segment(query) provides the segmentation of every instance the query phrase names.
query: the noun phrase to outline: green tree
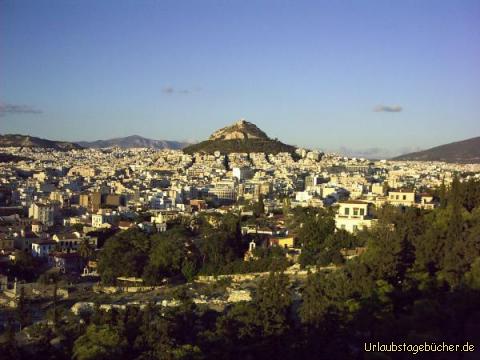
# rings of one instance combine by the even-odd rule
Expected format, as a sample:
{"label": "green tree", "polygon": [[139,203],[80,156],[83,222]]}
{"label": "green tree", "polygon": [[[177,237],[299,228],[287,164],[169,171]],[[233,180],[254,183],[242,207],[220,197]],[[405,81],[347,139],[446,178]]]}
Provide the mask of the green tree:
{"label": "green tree", "polygon": [[319,257],[325,247],[324,243],[329,235],[333,235],[335,228],[335,223],[333,218],[329,213],[324,212],[322,213],[307,214],[304,219],[301,226],[299,228],[298,238],[302,246],[302,252],[300,258],[300,262],[302,266],[319,264]]}
{"label": "green tree", "polygon": [[6,326],[4,334],[5,340],[4,342],[0,342],[0,353],[5,359],[9,359],[16,360],[22,359],[21,353],[17,344],[16,337],[16,333],[15,329],[14,320],[11,316],[7,317]]}
{"label": "green tree", "polygon": [[278,336],[283,334],[289,329],[290,323],[289,313],[292,302],[292,294],[289,287],[288,277],[283,273],[271,272],[267,279],[260,281],[253,299],[253,303],[258,310],[257,317],[263,336],[269,336],[274,335]]}
{"label": "green tree", "polygon": [[404,274],[406,269],[409,265],[404,263],[405,252],[408,251],[404,239],[400,233],[392,230],[388,225],[380,225],[372,231],[370,240],[367,245],[367,250],[361,260],[370,268],[377,279],[383,279],[388,280],[391,284],[396,283],[401,279]]}
{"label": "green tree", "polygon": [[81,360],[105,360],[122,358],[127,344],[125,338],[114,327],[107,325],[100,325],[100,326],[92,324],[87,328],[86,333],[78,338],[74,343],[73,354],[74,359]]}
{"label": "green tree", "polygon": [[101,276],[102,281],[106,283],[114,283],[119,276],[136,277],[141,277],[149,258],[149,254],[151,246],[149,236],[136,229],[132,229],[119,233],[108,239],[105,244],[99,255],[98,264],[98,270]]}
{"label": "green tree", "polygon": [[[187,262],[187,250],[186,246],[189,240],[184,230],[182,229],[175,229],[165,233],[157,234],[152,237],[152,247],[149,258],[148,264],[145,270],[144,276],[148,283],[158,283],[162,278],[175,276],[181,274]],[[192,262],[192,267],[195,268],[195,266]]]}
{"label": "green tree", "polygon": [[86,261],[92,259],[95,251],[93,247],[87,238],[84,238],[80,244],[78,250],[79,255]]}
{"label": "green tree", "polygon": [[265,214],[265,209],[264,198],[262,194],[260,194],[258,200],[254,205],[253,208],[253,212],[255,217],[260,217]]}
{"label": "green tree", "polygon": [[224,266],[242,257],[245,250],[245,246],[242,240],[240,221],[240,217],[233,214],[228,214],[220,219],[219,225],[216,228],[209,226],[204,227],[203,233],[203,237],[199,245],[200,254],[202,265],[202,273],[219,274]]}
{"label": "green tree", "polygon": [[34,280],[38,274],[38,262],[29,252],[21,251],[15,251],[15,261],[12,268],[12,275],[18,278],[23,280],[30,281]]}
{"label": "green tree", "polygon": [[16,303],[16,316],[17,320],[20,325],[20,330],[31,323],[31,314],[30,307],[25,295],[25,291],[24,287],[20,287],[20,293]]}

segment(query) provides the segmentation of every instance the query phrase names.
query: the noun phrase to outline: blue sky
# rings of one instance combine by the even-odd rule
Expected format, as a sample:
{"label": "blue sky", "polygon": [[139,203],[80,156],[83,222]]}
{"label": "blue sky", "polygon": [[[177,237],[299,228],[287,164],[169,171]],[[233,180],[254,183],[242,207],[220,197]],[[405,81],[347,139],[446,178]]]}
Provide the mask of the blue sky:
{"label": "blue sky", "polygon": [[253,122],[269,134],[288,143],[325,149],[356,149],[397,152],[407,149],[423,148],[480,135],[480,1],[386,1],[301,1],[244,1],[78,0],[1,0],[0,5],[0,133],[21,133],[61,140],[90,140],[137,134],[152,138],[176,140],[202,140],[215,130],[240,118]]}

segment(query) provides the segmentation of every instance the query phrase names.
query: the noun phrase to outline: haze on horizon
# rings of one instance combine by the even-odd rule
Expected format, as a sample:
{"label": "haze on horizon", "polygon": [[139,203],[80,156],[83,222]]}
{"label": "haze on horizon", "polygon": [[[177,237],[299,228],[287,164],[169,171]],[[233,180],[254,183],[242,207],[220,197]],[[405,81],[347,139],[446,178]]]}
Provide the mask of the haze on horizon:
{"label": "haze on horizon", "polygon": [[155,139],[174,140],[203,140],[215,130],[243,117],[254,123],[272,137],[277,137],[286,143],[322,149],[395,154],[473,137],[480,135],[478,112],[480,93],[480,3],[476,1],[286,1],[133,1],[5,0],[0,3],[0,133],[18,133],[69,141],[106,139],[136,134]]}

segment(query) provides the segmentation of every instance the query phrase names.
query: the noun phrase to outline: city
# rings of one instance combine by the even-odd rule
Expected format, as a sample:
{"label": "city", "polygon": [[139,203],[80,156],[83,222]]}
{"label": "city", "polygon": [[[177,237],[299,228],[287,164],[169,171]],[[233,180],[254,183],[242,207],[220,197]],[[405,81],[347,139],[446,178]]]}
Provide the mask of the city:
{"label": "city", "polygon": [[[72,316],[82,318],[98,311],[126,311],[130,308],[152,306],[177,309],[186,296],[195,306],[221,314],[237,304],[254,301],[259,285],[266,281],[286,281],[294,303],[299,302],[312,274],[341,271],[356,258],[371,256],[369,246],[375,236],[394,236],[404,225],[397,217],[412,216],[421,219],[446,210],[453,188],[465,184],[469,202],[476,206],[480,199],[480,164],[355,159],[299,148],[292,153],[221,153],[218,149],[212,153],[196,152],[191,155],[181,150],[158,150],[150,148],[132,148],[74,149],[67,151],[33,147],[5,147],[2,151],[15,157],[17,161],[1,163],[1,208],[0,258],[1,270],[0,305],[4,309],[1,320],[4,328],[13,325],[27,328],[16,336],[24,348],[36,343],[49,334],[52,338],[59,323],[69,324]],[[220,148],[235,138],[247,143],[260,131],[267,141],[273,141],[252,123],[240,120],[222,129],[222,137],[212,141]],[[473,211],[471,221],[478,221],[478,211]],[[275,280],[271,274],[282,274],[284,279]],[[452,287],[462,280],[450,278]],[[62,342],[62,338],[54,337],[50,341]],[[20,309],[25,317],[15,315]],[[57,351],[61,345],[52,345]]]}
{"label": "city", "polygon": [[302,360],[406,360],[418,357],[426,360],[479,359],[480,347],[480,104],[480,2],[474,0],[372,1],[278,0],[234,1],[202,0],[4,0],[0,2],[0,360]]}

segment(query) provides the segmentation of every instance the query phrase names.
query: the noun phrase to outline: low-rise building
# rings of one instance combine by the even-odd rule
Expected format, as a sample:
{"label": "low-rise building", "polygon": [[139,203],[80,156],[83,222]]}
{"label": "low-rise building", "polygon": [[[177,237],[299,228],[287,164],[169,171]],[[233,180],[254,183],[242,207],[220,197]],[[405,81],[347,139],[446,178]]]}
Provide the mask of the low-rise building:
{"label": "low-rise building", "polygon": [[415,204],[415,193],[414,191],[402,190],[398,190],[396,191],[389,191],[388,194],[388,202],[393,205],[398,206],[414,206]]}
{"label": "low-rise building", "polygon": [[290,236],[291,237],[271,237],[268,242],[270,246],[278,246],[287,249],[293,248],[294,246],[294,237]]}
{"label": "low-rise building", "polygon": [[376,220],[372,217],[371,210],[372,204],[367,202],[355,200],[340,202],[338,210],[335,219],[336,228],[339,229],[345,230],[351,233],[355,233],[356,231],[371,227]]}
{"label": "low-rise building", "polygon": [[52,240],[54,240],[58,246],[57,247],[63,252],[76,252],[81,244],[86,240],[91,247],[95,249],[97,248],[97,238],[89,236],[83,236],[78,232],[68,232],[64,233],[60,233],[53,235]]}
{"label": "low-rise building", "polygon": [[40,257],[44,258],[48,257],[50,253],[54,251],[57,244],[57,242],[49,239],[40,239],[42,240],[37,240],[33,242],[32,243],[32,255],[36,257]]}

